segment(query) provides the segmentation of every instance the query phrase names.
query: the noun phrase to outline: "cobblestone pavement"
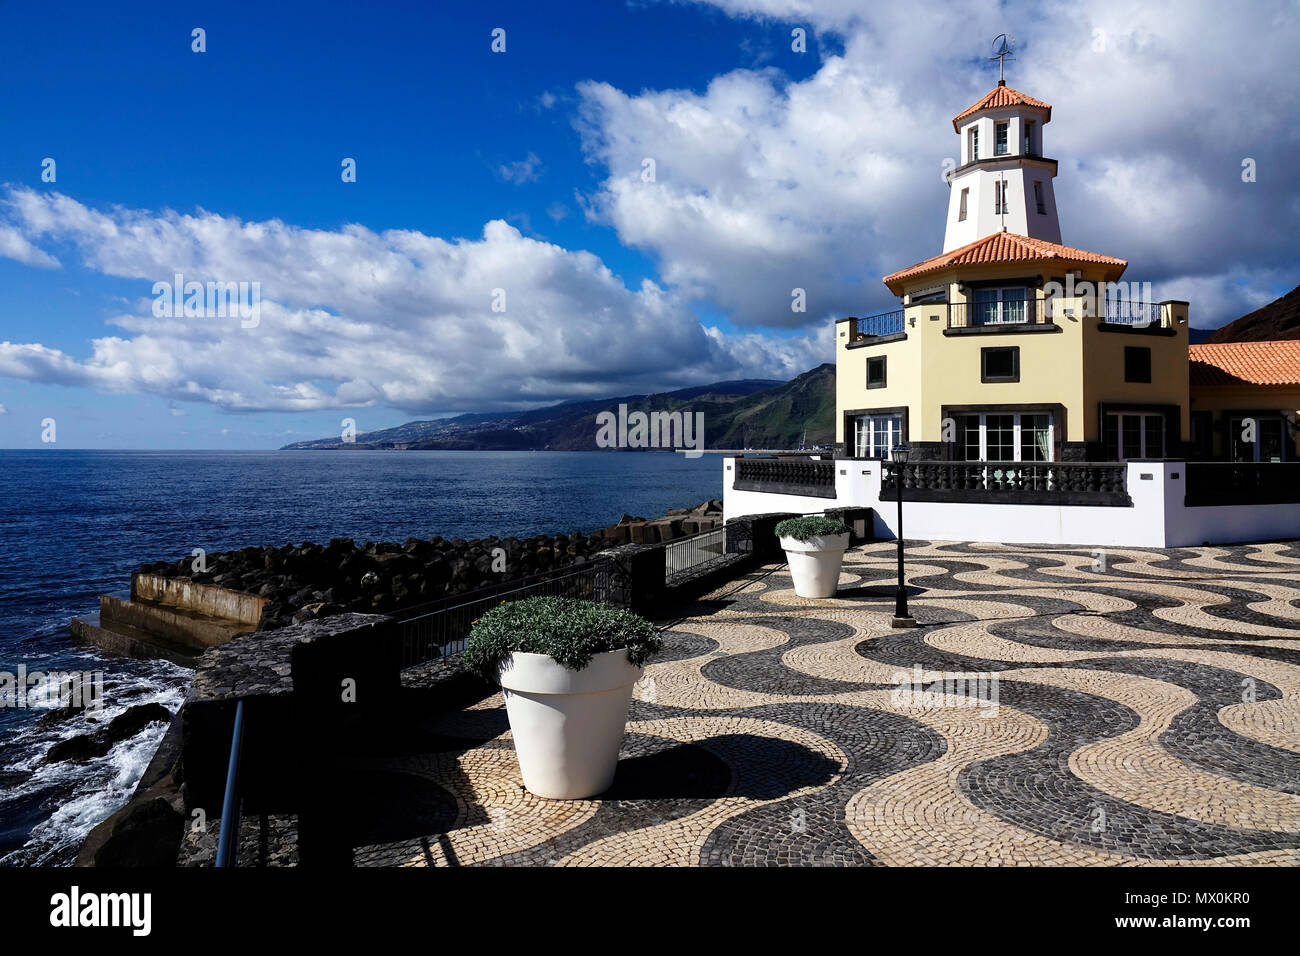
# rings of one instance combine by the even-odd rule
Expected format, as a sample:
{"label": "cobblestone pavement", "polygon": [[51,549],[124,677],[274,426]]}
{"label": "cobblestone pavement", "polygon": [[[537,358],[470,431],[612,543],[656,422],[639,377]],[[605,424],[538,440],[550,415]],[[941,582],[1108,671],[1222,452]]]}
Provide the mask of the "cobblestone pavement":
{"label": "cobblestone pavement", "polygon": [[1163,550],[1058,548],[914,541],[907,548],[910,607],[921,628],[892,630],[894,545],[871,544],[848,553],[836,599],[798,599],[783,564],[759,569],[685,609],[665,629],[666,646],[638,686],[616,783],[595,801],[545,801],[522,789],[501,695],[430,723],[427,752],[385,757],[356,766],[403,792],[421,835],[395,827],[353,846],[358,865],[1300,865],[1300,546],[1296,543]]}

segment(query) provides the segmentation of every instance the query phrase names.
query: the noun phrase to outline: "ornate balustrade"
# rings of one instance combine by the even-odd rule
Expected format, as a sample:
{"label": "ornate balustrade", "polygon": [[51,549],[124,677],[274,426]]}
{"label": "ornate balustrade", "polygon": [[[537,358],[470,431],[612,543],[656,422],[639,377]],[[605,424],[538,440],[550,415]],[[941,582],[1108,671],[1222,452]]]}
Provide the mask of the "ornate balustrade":
{"label": "ornate balustrade", "polygon": [[792,458],[738,458],[734,487],[738,490],[831,498],[835,498],[835,461]]}
{"label": "ornate balustrade", "polygon": [[951,502],[1104,506],[1130,506],[1132,502],[1127,490],[1127,466],[1121,463],[1035,462],[962,462],[922,461],[901,465],[886,461],[880,498],[887,500],[895,496],[901,470],[904,500]]}

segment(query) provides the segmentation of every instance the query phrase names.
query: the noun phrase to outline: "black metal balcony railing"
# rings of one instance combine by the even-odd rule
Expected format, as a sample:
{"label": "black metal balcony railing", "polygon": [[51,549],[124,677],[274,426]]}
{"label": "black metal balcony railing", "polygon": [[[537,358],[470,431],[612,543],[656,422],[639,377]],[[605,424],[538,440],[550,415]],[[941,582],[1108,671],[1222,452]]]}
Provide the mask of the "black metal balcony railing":
{"label": "black metal balcony railing", "polygon": [[907,463],[885,462],[881,498],[889,498],[897,494],[897,484],[901,473],[904,500],[977,502],[982,503],[1128,506],[1132,503],[1127,491],[1127,466],[1122,463],[1040,462],[956,462],[929,461]]}
{"label": "black metal balcony railing", "polygon": [[835,498],[836,494],[835,487],[835,464],[833,460],[740,458],[737,462],[737,472],[733,488],[740,490],[757,491],[771,493]]}
{"label": "black metal balcony railing", "polygon": [[1169,323],[1163,314],[1160,304],[1114,299],[1104,299],[1104,309],[1099,310],[1102,314],[1102,321],[1107,324],[1137,327],[1167,327]]}
{"label": "black metal balcony railing", "polygon": [[1052,301],[1028,296],[1028,297],[991,302],[950,303],[946,307],[948,315],[947,327],[951,329],[959,328],[1012,325],[1048,324],[1052,322]]}
{"label": "black metal balcony railing", "polygon": [[1189,462],[1186,466],[1185,505],[1189,507],[1258,504],[1300,503],[1300,462]]}
{"label": "black metal balcony railing", "polygon": [[901,333],[904,329],[904,310],[900,309],[855,319],[853,325],[850,341],[855,342],[863,339],[879,337]]}
{"label": "black metal balcony railing", "polygon": [[[946,315],[948,329],[1015,327],[1055,324],[1068,311],[1077,317],[1098,317],[1103,324],[1138,328],[1171,328],[1171,313],[1158,303],[1088,297],[1060,300],[1037,296],[1031,293],[1022,298],[1005,298],[994,301],[945,302],[912,304],[906,307],[921,316]],[[906,329],[906,309],[899,309],[853,320],[850,344],[900,333]]]}
{"label": "black metal balcony railing", "polygon": [[401,643],[401,667],[408,668],[463,651],[472,624],[486,611],[504,602],[542,596],[572,597],[590,600],[595,595],[598,569],[594,562],[579,566],[539,573],[498,586],[478,589],[400,612],[398,625]]}

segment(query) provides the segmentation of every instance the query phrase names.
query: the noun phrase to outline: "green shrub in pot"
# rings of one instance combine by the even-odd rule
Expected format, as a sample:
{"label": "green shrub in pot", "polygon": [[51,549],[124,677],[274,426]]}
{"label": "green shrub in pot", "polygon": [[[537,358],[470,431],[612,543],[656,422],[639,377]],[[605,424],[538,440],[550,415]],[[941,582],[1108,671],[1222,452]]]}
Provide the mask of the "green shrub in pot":
{"label": "green shrub in pot", "polygon": [[836,536],[849,533],[849,528],[841,521],[815,515],[785,519],[775,526],[775,534],[782,538],[789,538],[800,541],[810,541],[814,538]]}
{"label": "green shrub in pot", "polygon": [[844,552],[849,545],[850,535],[848,527],[841,521],[814,515],[787,519],[777,524],[774,530],[785,552],[795,592],[801,598],[832,598],[837,590]]}
{"label": "green shrub in pot", "polygon": [[464,658],[468,668],[501,684],[523,783],[529,791],[546,799],[581,800],[606,790],[613,782],[633,691],[649,658],[663,646],[654,625],[637,614],[584,600],[560,597],[540,597],[499,604],[473,624]]}
{"label": "green shrub in pot", "polygon": [[545,654],[564,667],[574,670],[584,669],[596,654],[626,648],[629,664],[641,668],[663,645],[651,622],[633,612],[581,599],[562,597],[534,597],[500,604],[486,612],[473,624],[464,656],[466,666],[487,679],[495,680],[501,666],[513,652]]}

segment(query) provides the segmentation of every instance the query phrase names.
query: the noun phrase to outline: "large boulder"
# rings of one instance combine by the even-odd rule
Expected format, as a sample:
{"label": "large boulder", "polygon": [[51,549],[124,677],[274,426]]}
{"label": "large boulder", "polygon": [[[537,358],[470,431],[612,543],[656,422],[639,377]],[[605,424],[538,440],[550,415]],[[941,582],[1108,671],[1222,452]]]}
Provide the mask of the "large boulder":
{"label": "large boulder", "polygon": [[157,722],[169,722],[173,714],[163,705],[157,702],[132,706],[112,720],[105,731],[106,738],[109,745],[134,737],[148,725]]}
{"label": "large boulder", "polygon": [[104,733],[99,733],[78,735],[55,743],[48,750],[44,759],[45,763],[67,762],[80,763],[106,754],[110,746],[104,738]]}

